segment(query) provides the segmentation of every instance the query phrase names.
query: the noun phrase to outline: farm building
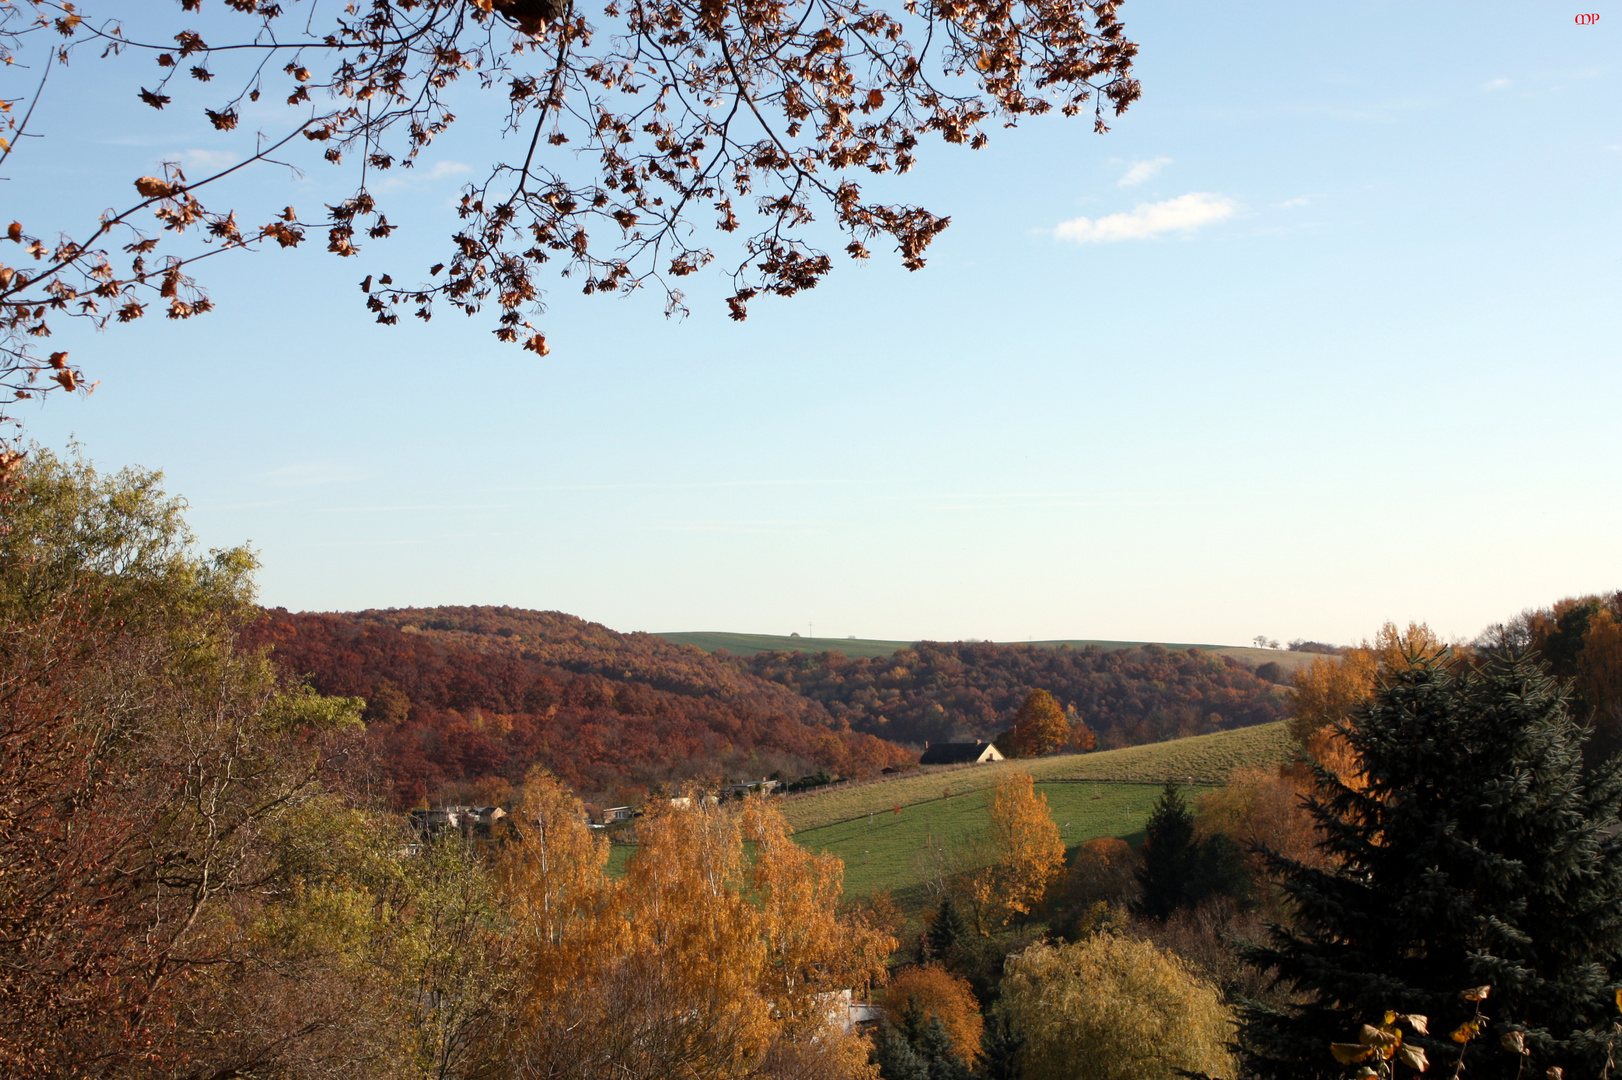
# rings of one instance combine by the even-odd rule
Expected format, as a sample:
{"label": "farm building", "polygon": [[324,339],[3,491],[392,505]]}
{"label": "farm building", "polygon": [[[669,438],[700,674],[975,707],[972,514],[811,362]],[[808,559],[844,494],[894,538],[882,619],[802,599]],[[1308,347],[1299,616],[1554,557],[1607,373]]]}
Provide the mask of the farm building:
{"label": "farm building", "polygon": [[939,743],[931,746],[927,742],[919,763],[923,765],[978,764],[1005,760],[1003,756],[991,742],[977,740],[973,742],[959,742]]}

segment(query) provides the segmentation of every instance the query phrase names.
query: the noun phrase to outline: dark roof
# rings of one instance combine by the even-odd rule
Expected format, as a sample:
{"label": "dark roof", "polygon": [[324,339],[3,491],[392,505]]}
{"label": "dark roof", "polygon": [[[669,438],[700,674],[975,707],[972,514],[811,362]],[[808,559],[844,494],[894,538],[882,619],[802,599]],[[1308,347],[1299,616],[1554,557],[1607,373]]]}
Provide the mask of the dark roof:
{"label": "dark roof", "polygon": [[920,758],[920,765],[956,764],[976,762],[989,744],[983,741],[939,743],[927,747]]}

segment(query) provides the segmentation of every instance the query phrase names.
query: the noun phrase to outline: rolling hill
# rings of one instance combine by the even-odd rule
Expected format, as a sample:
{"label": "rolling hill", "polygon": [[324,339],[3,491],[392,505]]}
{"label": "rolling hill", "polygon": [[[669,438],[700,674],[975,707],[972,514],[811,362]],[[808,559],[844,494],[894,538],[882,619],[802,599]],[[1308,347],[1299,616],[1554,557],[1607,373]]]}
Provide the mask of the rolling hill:
{"label": "rolling hill", "polygon": [[[735,656],[748,657],[767,652],[794,651],[811,653],[838,652],[850,657],[887,657],[902,649],[915,647],[918,642],[879,639],[808,637],[714,631],[710,632],[669,632],[656,635],[678,644],[692,646],[711,653],[723,650]],[[1210,644],[1106,640],[1102,639],[1056,639],[1024,642],[1004,642],[995,644],[1024,644],[1043,649],[1054,649],[1064,646],[1077,650],[1093,647],[1109,650],[1136,648],[1153,644],[1175,651],[1193,648],[1230,657],[1253,667],[1269,662],[1276,663],[1287,673],[1312,662],[1317,653]]]}

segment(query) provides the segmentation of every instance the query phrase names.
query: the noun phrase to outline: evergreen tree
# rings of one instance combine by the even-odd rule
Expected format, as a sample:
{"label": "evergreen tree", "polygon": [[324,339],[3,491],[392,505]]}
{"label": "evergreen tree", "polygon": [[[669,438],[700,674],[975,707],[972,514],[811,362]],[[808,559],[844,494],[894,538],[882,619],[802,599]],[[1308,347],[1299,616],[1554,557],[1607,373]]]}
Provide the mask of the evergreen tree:
{"label": "evergreen tree", "polygon": [[1229,896],[1246,907],[1254,902],[1254,885],[1250,872],[1246,866],[1243,851],[1237,843],[1225,834],[1215,833],[1199,846],[1194,874],[1187,891],[1186,900],[1192,906],[1214,896]]}
{"label": "evergreen tree", "polygon": [[972,1074],[968,1066],[956,1055],[949,1035],[938,1017],[927,1017],[917,1003],[909,1001],[899,1014],[887,1023],[874,1048],[873,1060],[879,1067],[882,1080],[971,1080]]}
{"label": "evergreen tree", "polygon": [[876,1041],[872,1060],[878,1066],[881,1080],[930,1080],[928,1064],[914,1049],[911,1040],[897,1027],[886,1026]]}
{"label": "evergreen tree", "polygon": [[[1584,776],[1580,768],[1581,737],[1554,682],[1524,657],[1490,656],[1474,667],[1420,656],[1405,670],[1395,670],[1344,734],[1361,765],[1364,787],[1351,787],[1320,766],[1308,809],[1322,831],[1330,866],[1320,870],[1271,854],[1268,860],[1298,912],[1294,928],[1272,927],[1272,945],[1248,950],[1247,961],[1274,973],[1303,1003],[1276,1009],[1251,1002],[1244,1010],[1239,1042],[1250,1075],[1297,1078],[1342,1075],[1327,1049],[1390,1010],[1428,1015],[1432,1037],[1408,1039],[1425,1047],[1435,1068],[1455,1064],[1460,1048],[1447,1038],[1474,1009],[1459,998],[1463,989],[1489,985],[1490,1033],[1469,1046],[1470,1077],[1538,1076],[1558,1064],[1570,1075],[1599,1075],[1616,1009],[1614,975],[1622,949],[1622,846],[1615,841],[1622,787],[1614,759]],[[1523,1063],[1496,1036],[1521,1030],[1531,1058]]]}
{"label": "evergreen tree", "polygon": [[978,1074],[984,1080],[1021,1080],[1022,1072],[1019,1055],[1025,1041],[1012,1022],[1001,1016],[994,1014],[987,1023],[983,1043],[983,1053]]}
{"label": "evergreen tree", "polygon": [[1199,851],[1195,843],[1192,812],[1175,783],[1168,780],[1146,826],[1146,838],[1141,849],[1142,864],[1135,873],[1143,893],[1132,905],[1134,913],[1161,920],[1189,902],[1191,883],[1197,872]]}
{"label": "evergreen tree", "polygon": [[926,943],[929,957],[950,966],[960,943],[965,938],[969,929],[966,921],[949,898],[942,900],[935,917],[926,933]]}

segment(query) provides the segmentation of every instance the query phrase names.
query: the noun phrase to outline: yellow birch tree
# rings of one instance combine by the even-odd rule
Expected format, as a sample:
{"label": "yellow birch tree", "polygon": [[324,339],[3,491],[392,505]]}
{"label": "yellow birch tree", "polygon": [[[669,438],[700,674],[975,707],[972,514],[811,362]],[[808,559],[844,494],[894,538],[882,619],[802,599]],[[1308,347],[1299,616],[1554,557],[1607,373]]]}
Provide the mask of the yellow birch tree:
{"label": "yellow birch tree", "polygon": [[969,893],[979,930],[987,933],[987,924],[1003,925],[1030,912],[1042,901],[1051,885],[1064,870],[1064,848],[1044,795],[1035,792],[1032,775],[1017,771],[1002,778],[992,792],[986,848],[993,862],[972,877]]}

